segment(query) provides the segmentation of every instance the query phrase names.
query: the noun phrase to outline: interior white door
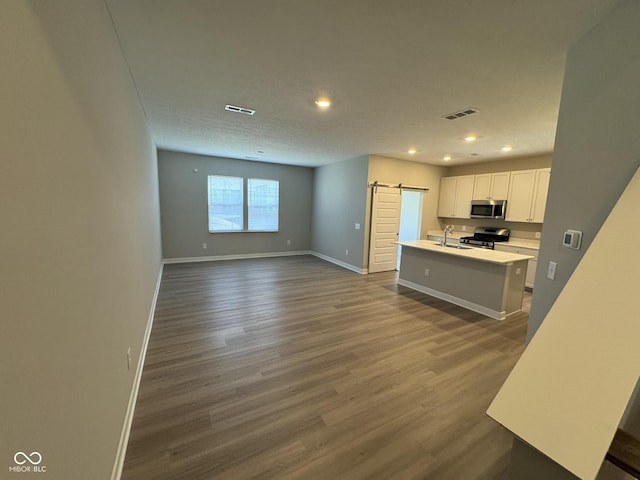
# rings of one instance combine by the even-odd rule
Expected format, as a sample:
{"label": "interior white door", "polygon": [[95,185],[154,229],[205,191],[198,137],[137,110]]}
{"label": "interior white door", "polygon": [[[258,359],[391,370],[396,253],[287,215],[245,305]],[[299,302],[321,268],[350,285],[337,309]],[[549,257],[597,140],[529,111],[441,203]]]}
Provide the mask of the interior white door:
{"label": "interior white door", "polygon": [[397,245],[399,231],[402,191],[398,188],[394,188],[377,186],[373,187],[370,237],[369,260],[368,273],[396,270],[398,250]]}

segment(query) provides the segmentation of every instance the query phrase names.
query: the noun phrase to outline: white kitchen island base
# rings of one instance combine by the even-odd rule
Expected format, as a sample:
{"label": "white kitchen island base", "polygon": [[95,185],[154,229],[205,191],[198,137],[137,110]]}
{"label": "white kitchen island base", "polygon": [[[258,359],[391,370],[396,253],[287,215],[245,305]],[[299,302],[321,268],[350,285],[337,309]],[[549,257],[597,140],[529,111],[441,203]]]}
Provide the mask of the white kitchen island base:
{"label": "white kitchen island base", "polygon": [[398,284],[441,299],[498,320],[503,320],[521,311],[527,266],[530,256],[482,249],[459,249],[437,245],[427,239],[409,242],[399,242],[402,246],[401,263]]}

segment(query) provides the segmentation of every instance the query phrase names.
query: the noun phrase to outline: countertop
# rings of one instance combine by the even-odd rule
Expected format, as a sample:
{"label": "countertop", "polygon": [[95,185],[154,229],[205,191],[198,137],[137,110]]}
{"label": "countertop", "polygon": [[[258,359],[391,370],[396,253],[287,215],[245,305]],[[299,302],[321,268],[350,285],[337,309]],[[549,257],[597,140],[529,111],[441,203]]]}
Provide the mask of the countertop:
{"label": "countertop", "polygon": [[[516,247],[526,248],[539,250],[540,246],[540,240],[515,237],[510,237],[509,242],[500,242],[501,244]],[[465,231],[455,231],[455,229],[453,233],[448,235],[448,238],[455,239],[457,240],[465,236],[469,236],[473,235],[473,232]],[[444,236],[444,232],[441,230],[431,230],[427,232],[428,235],[437,236]]]}
{"label": "countertop", "polygon": [[527,248],[532,249],[539,250],[540,246],[540,240],[529,239],[521,238],[516,238],[510,237],[509,242],[500,242],[500,243],[508,246],[517,247]]}
{"label": "countertop", "polygon": [[396,242],[401,245],[427,251],[467,258],[471,260],[507,265],[513,262],[535,258],[532,256],[499,251],[476,248],[464,249],[445,247],[436,243],[432,240],[417,240],[415,241],[406,241]]}

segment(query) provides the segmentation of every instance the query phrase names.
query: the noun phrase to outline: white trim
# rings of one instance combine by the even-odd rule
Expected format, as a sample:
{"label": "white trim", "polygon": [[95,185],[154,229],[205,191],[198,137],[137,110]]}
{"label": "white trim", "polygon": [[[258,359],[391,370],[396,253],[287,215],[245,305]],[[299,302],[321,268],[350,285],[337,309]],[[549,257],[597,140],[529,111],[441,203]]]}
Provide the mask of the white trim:
{"label": "white trim", "polygon": [[328,256],[319,253],[311,250],[310,254],[329,262],[337,265],[360,274],[367,274],[369,270],[359,268],[355,266]]}
{"label": "white trim", "polygon": [[308,250],[304,251],[296,251],[274,252],[256,253],[209,256],[191,257],[173,258],[166,258],[163,260],[164,264],[185,263],[233,260],[259,258],[278,257],[287,256],[310,255],[315,254],[311,251]]}
{"label": "white trim", "polygon": [[463,299],[432,289],[416,283],[399,278],[397,282],[398,284],[426,294],[449,302],[487,316],[499,320],[504,320],[507,316],[505,311],[496,311],[481,305],[473,303]]}
{"label": "white trim", "polygon": [[161,263],[149,314],[134,378],[133,387],[131,391],[122,431],[116,455],[115,463],[112,471],[111,480],[120,480],[124,464],[128,442],[130,434],[138,393],[145,359],[152,326],[161,283],[164,265]]}
{"label": "white trim", "polygon": [[369,270],[359,268],[355,266],[328,256],[309,250],[300,251],[272,252],[226,255],[193,257],[171,258],[167,258],[163,260],[164,264],[187,263],[232,260],[277,257],[307,255],[312,255],[324,260],[360,274],[367,274]]}

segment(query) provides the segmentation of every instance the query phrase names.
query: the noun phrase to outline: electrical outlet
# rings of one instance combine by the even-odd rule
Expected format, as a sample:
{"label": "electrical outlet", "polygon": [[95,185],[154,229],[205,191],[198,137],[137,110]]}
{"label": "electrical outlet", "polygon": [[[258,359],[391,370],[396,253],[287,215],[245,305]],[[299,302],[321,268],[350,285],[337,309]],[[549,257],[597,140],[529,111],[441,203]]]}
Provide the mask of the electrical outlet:
{"label": "electrical outlet", "polygon": [[358,230],[360,229],[360,223],[355,223],[355,229]]}
{"label": "electrical outlet", "polygon": [[430,277],[430,271],[429,269],[425,269],[424,274],[424,275],[428,277],[429,275]]}
{"label": "electrical outlet", "polygon": [[347,257],[349,255],[349,251],[350,250],[346,249],[345,254]]}
{"label": "electrical outlet", "polygon": [[287,240],[287,245],[291,245],[291,240],[289,240],[291,239]]}
{"label": "electrical outlet", "polygon": [[203,249],[207,249],[207,243],[203,243],[202,246]]}
{"label": "electrical outlet", "polygon": [[535,237],[536,239],[540,239],[541,237],[541,232],[535,232]]}
{"label": "electrical outlet", "polygon": [[547,275],[547,278],[554,280],[555,278],[557,263],[555,262],[550,261],[549,263]]}
{"label": "electrical outlet", "polygon": [[127,351],[127,369],[130,370],[131,364],[131,348],[129,347]]}
{"label": "electrical outlet", "polygon": [[521,268],[516,268],[516,275],[520,275],[521,271]]}

